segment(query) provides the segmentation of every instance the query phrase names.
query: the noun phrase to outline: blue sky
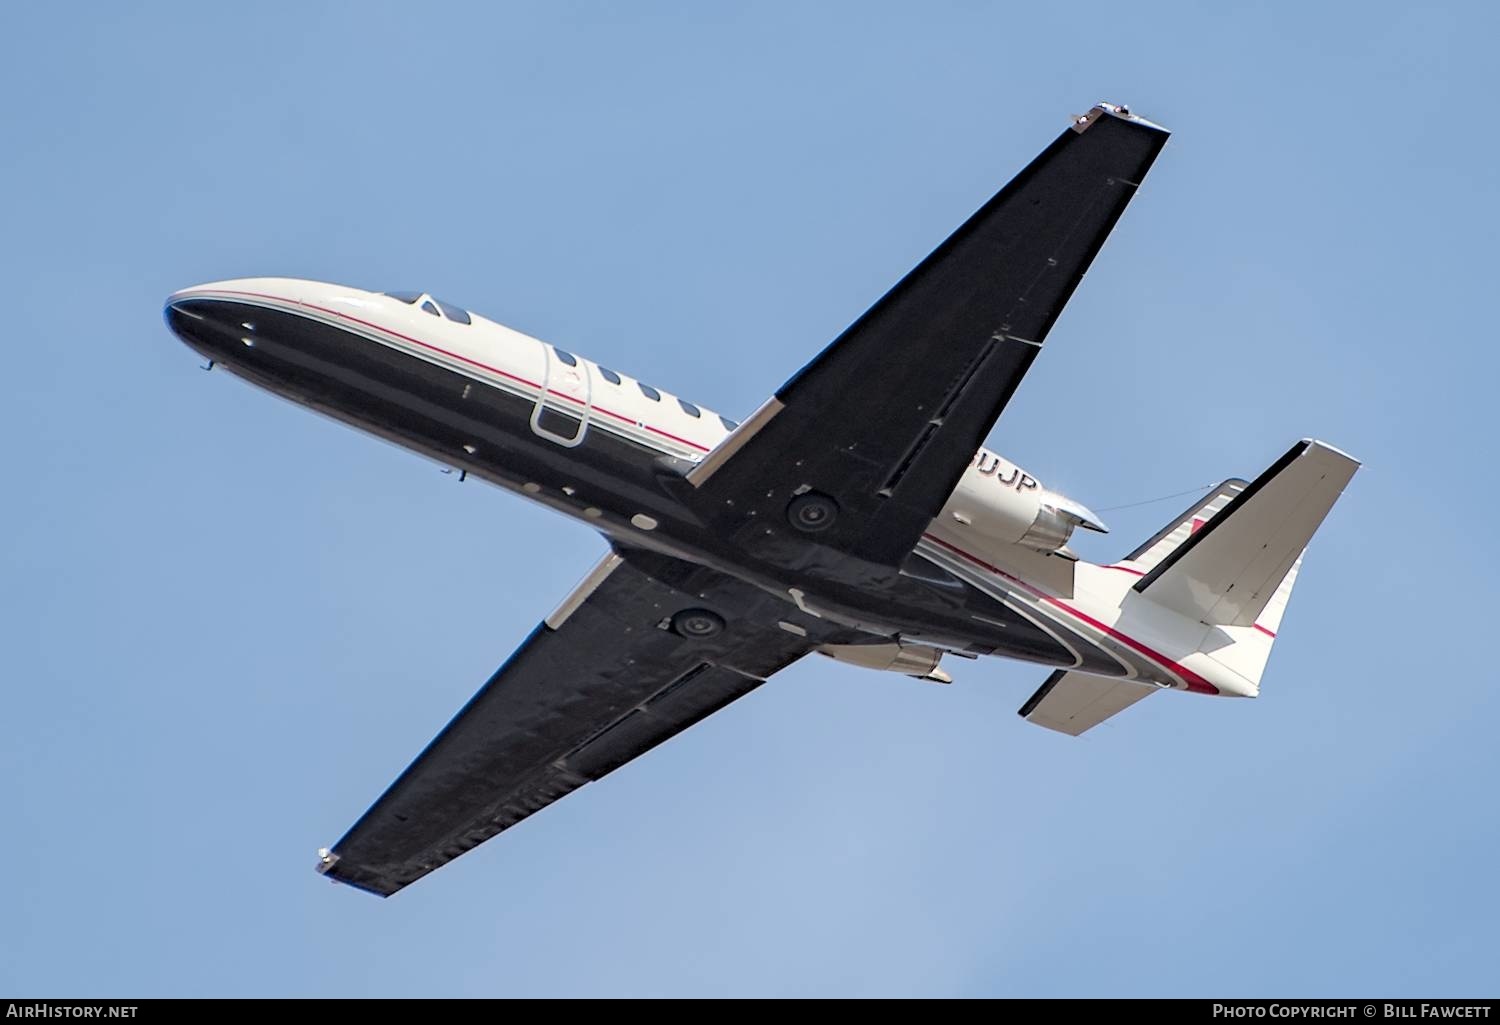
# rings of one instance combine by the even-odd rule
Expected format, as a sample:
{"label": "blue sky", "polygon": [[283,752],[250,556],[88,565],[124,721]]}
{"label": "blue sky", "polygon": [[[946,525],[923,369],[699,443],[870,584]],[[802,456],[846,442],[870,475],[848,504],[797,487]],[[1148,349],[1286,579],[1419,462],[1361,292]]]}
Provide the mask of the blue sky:
{"label": "blue sky", "polygon": [[[1494,631],[1494,290],[1497,191],[1491,5],[1349,4],[279,4],[21,5],[0,40],[7,145],[0,149],[0,269],[8,300],[0,517],[0,992],[33,995],[1481,995],[1494,991],[1497,940],[1496,677],[1484,648]],[[1127,102],[1176,133],[990,440],[1050,486],[1102,509],[1260,470],[1299,436],[1321,436],[1367,462],[1311,549],[1258,702],[1162,695],[1077,741],[1028,726],[1014,714],[1045,672],[1003,661],[959,665],[948,689],[814,661],[384,903],[315,876],[314,851],[341,833],[593,562],[603,543],[583,527],[197,367],[159,319],[166,293],[205,280],[267,273],[433,292],[738,418],[822,347],[1092,102]],[[1085,540],[1085,557],[1118,557],[1178,510],[1183,499],[1110,513],[1111,537]]]}

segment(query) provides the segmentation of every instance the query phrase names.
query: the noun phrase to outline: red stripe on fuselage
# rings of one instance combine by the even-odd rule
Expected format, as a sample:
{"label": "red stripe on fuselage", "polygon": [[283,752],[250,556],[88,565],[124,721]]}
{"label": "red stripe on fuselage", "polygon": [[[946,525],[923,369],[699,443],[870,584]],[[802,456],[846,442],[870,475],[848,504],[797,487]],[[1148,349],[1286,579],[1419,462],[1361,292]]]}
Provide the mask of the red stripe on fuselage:
{"label": "red stripe on fuselage", "polygon": [[[1214,694],[1220,693],[1214,685],[1173,660],[1120,632],[961,549],[931,535],[923,535],[928,539],[996,575],[1005,578],[1045,602],[1078,619],[1181,676],[1190,691]],[[509,372],[355,316],[309,303],[268,294],[234,290],[218,290],[218,294],[247,296],[312,309],[387,334],[436,353],[540,391],[542,385]],[[710,451],[706,447],[650,425],[640,424],[648,431],[700,451]],[[626,423],[639,424],[636,420],[600,406],[591,406],[594,410]],[[551,393],[581,408],[589,404],[560,393]],[[1144,574],[1124,566],[1110,566],[1104,568],[1117,569],[1140,576]],[[1275,635],[1257,624],[1257,628],[1274,637]]]}
{"label": "red stripe on fuselage", "polygon": [[[527,387],[541,391],[541,384],[388,328],[342,312],[307,303],[267,294],[229,290],[219,290],[218,294],[249,296],[308,308],[362,325],[368,328],[388,334],[420,347],[472,366],[517,382]],[[648,431],[702,452],[710,451],[708,447],[639,421],[601,406],[594,406],[560,392],[548,392],[553,396],[582,408],[586,407],[625,423],[641,426]]]}
{"label": "red stripe on fuselage", "polygon": [[993,573],[1019,586],[1037,598],[1080,620],[1180,676],[1190,691],[1209,694],[1220,694],[1217,687],[1186,667],[1123,633],[1093,618],[1058,599],[1027,584],[1023,581],[963,550],[930,534],[924,534],[924,538]]}

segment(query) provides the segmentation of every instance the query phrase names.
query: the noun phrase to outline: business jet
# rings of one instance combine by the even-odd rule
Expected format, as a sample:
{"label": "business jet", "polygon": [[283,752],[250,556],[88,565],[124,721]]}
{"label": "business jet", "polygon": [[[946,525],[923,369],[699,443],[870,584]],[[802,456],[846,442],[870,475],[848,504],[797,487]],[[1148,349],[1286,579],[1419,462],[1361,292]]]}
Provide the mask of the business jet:
{"label": "business jet", "polygon": [[422,292],[380,292],[303,280],[262,277],[209,283],[171,294],[163,311],[170,330],[214,365],[265,389],[573,517],[603,534],[610,549],[339,842],[319,852],[317,868],[331,879],[386,897],[580,787],[609,773],[753,690],[807,654],[946,684],[952,660],[1003,655],[1053,669],[1019,713],[1029,722],[1074,737],[1158,691],[1255,697],[1308,542],[1360,464],[1322,441],[1300,440],[1253,481],[1227,479],[1118,562],[1092,565],[1068,548],[1075,530],[1106,531],[1098,515],[983,445],[1063,308],[1167,140],[1169,132],[1117,105],[1102,103],[1072,121],[1030,165],[742,423]]}

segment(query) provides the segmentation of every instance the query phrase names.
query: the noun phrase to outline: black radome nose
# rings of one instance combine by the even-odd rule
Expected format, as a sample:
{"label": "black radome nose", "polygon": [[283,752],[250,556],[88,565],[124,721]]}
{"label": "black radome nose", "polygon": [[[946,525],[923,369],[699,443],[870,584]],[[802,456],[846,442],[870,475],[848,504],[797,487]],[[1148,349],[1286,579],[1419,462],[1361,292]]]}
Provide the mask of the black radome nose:
{"label": "black radome nose", "polygon": [[254,345],[254,330],[244,326],[230,304],[217,300],[201,298],[168,299],[163,311],[164,320],[171,331],[188,346],[208,359],[216,361],[239,354]]}

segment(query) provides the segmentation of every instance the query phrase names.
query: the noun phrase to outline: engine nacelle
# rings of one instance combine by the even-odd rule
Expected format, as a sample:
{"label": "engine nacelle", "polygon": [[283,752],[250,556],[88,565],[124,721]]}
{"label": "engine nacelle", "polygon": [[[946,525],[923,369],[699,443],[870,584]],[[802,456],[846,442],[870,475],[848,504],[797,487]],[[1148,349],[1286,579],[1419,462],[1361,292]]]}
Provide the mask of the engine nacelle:
{"label": "engine nacelle", "polygon": [[1077,526],[1105,533],[1107,529],[1090,510],[1078,502],[1044,488],[1038,480],[993,452],[981,448],[938,516],[944,527],[957,525],[989,542],[1020,545],[1039,552],[1048,553],[1062,550]]}
{"label": "engine nacelle", "polygon": [[944,652],[933,646],[899,642],[893,643],[862,645],[824,645],[815,650],[838,661],[869,669],[894,672],[934,682],[951,683],[953,679],[938,666]]}

